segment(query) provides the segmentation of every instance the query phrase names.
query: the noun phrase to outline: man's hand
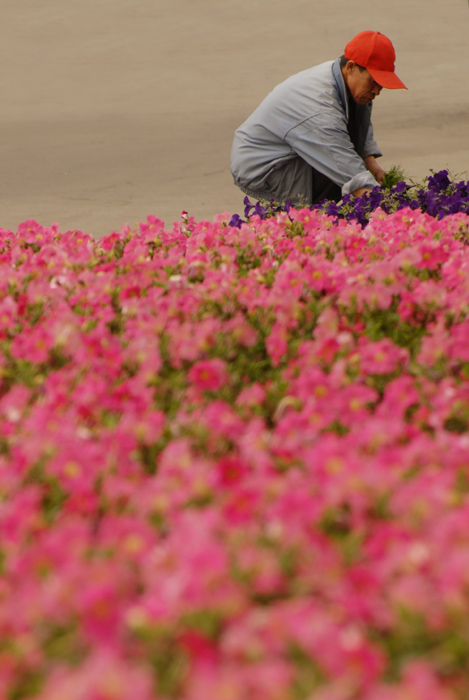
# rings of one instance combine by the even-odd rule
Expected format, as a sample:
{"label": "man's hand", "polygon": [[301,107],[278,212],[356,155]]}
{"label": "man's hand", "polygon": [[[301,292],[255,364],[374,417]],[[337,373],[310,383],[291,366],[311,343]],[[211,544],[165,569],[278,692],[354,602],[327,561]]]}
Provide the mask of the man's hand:
{"label": "man's hand", "polygon": [[364,160],[365,165],[368,170],[373,174],[379,184],[382,185],[385,172],[378,163],[374,156],[367,156]]}
{"label": "man's hand", "polygon": [[373,191],[369,188],[360,188],[351,193],[356,197],[361,197],[364,193]]}

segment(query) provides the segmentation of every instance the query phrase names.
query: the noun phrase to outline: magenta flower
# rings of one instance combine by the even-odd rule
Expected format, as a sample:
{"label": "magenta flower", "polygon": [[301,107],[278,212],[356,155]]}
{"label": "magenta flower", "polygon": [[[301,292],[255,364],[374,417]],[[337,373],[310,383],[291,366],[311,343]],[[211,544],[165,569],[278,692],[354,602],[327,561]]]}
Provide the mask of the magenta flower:
{"label": "magenta flower", "polygon": [[205,360],[201,360],[195,363],[188,372],[188,379],[198,390],[205,391],[216,391],[220,389],[229,382],[229,376],[226,363],[219,358]]}

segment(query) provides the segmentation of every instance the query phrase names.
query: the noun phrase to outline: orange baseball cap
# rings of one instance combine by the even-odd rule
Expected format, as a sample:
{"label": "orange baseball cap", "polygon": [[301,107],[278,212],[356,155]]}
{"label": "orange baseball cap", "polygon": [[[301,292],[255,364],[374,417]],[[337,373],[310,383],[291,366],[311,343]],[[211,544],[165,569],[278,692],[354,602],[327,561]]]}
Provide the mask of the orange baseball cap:
{"label": "orange baseball cap", "polygon": [[395,73],[395,51],[392,42],[385,36],[379,32],[369,31],[363,31],[355,36],[347,45],[344,52],[345,57],[350,60],[367,69],[374,80],[381,86],[385,88],[392,89],[407,88]]}

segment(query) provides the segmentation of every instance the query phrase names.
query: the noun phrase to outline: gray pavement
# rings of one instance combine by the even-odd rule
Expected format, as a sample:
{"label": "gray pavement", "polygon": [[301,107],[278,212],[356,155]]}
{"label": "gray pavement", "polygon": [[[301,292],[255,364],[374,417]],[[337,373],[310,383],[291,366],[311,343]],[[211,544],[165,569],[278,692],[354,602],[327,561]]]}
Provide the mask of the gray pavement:
{"label": "gray pavement", "polygon": [[26,0],[2,0],[0,44],[2,106],[0,113],[0,226],[16,230],[19,223],[32,217],[45,226],[59,221],[61,230],[78,229],[100,236],[155,215],[170,227],[184,209],[199,219],[210,219],[219,212],[243,213],[242,194],[233,184],[229,170],[229,155],[233,131],[276,84],[294,72],[340,55],[349,39],[364,29],[379,30],[390,37],[397,51],[396,71],[408,87],[409,91],[384,91],[374,105],[374,133],[384,153],[383,168],[401,164],[408,176],[420,180],[433,169],[449,168],[453,174],[467,178],[469,169],[469,6],[467,0],[354,0],[289,0],[236,0]]}

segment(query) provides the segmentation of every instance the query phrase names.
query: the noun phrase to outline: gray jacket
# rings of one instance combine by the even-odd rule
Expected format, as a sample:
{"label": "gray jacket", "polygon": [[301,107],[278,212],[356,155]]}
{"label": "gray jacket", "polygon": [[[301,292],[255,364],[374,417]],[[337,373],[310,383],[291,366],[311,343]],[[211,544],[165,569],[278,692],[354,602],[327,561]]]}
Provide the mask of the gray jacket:
{"label": "gray jacket", "polygon": [[[274,88],[253,113],[235,132],[231,155],[231,170],[236,185],[249,194],[260,194],[261,198],[270,199],[269,184],[273,171],[280,172],[299,158],[340,186],[343,196],[363,187],[374,188],[377,184],[373,176],[366,168],[363,159],[369,155],[382,156],[381,152],[373,137],[371,118],[372,105],[352,105],[355,112],[355,135],[353,143],[349,131],[349,107],[346,88],[340,68],[340,59],[323,63],[292,76]],[[307,167],[306,177],[311,184],[311,168]]]}

